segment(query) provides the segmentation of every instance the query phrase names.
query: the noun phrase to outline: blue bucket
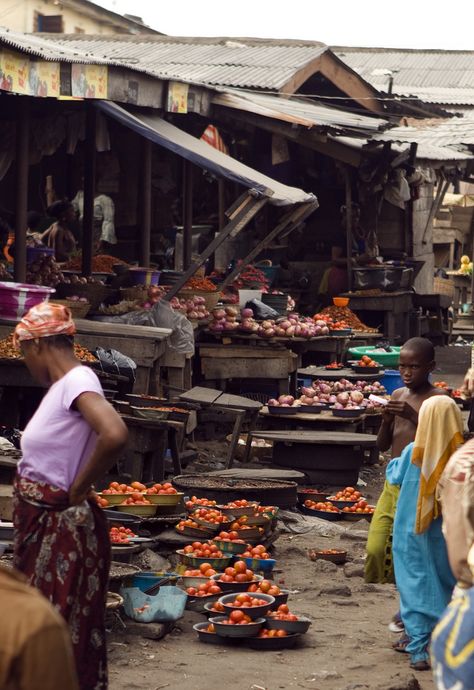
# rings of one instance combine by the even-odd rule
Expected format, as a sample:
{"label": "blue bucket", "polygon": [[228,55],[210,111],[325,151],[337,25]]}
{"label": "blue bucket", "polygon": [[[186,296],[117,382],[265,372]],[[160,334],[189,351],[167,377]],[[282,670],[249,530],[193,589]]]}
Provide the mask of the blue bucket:
{"label": "blue bucket", "polygon": [[178,575],[171,573],[162,573],[142,571],[133,576],[132,583],[132,587],[138,588],[140,591],[144,592],[165,578],[174,576],[173,580],[176,581]]}
{"label": "blue bucket", "polygon": [[385,370],[385,375],[381,378],[380,382],[385,388],[388,394],[392,394],[397,388],[404,387],[403,381],[401,376],[398,370]]}
{"label": "blue bucket", "polygon": [[134,620],[141,622],[164,622],[175,621],[182,617],[185,607],[187,599],[187,593],[178,587],[165,585],[161,587],[158,593],[153,596],[145,595],[142,591],[135,587],[122,587],[120,593],[124,600],[124,607],[126,615]]}

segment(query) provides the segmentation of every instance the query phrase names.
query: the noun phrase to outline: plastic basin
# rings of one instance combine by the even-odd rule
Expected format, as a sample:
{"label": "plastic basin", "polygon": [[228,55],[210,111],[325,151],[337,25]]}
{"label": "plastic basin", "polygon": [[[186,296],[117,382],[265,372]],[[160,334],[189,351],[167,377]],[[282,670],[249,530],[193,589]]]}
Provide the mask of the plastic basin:
{"label": "plastic basin", "polygon": [[160,271],[155,270],[143,267],[138,267],[132,268],[130,270],[134,284],[139,285],[158,285],[160,278]]}
{"label": "plastic basin", "polygon": [[54,288],[11,282],[0,282],[0,317],[9,320],[20,320],[27,311],[32,307],[42,302],[56,291]]}
{"label": "plastic basin", "polygon": [[398,370],[386,370],[384,375],[379,382],[385,387],[387,394],[392,394],[395,389],[405,386],[404,385],[402,378]]}
{"label": "plastic basin", "polygon": [[[148,572],[144,571],[140,572],[133,576],[132,586],[138,589],[143,592],[150,588],[164,579],[174,575],[173,573],[158,574],[155,572]],[[179,576],[175,575],[174,577],[176,578]]]}
{"label": "plastic basin", "polygon": [[187,594],[178,587],[164,585],[159,591],[157,595],[152,596],[146,595],[139,589],[135,587],[128,587],[120,589],[120,593],[124,600],[124,607],[126,615],[134,620],[141,622],[164,622],[175,621],[182,617],[185,607],[187,599]]}
{"label": "plastic basin", "polygon": [[362,346],[349,349],[350,358],[360,360],[362,356],[367,355],[379,363],[385,368],[398,366],[399,362],[399,355],[401,347],[399,346],[392,346],[392,352],[378,351],[376,350],[380,349],[375,346]]}

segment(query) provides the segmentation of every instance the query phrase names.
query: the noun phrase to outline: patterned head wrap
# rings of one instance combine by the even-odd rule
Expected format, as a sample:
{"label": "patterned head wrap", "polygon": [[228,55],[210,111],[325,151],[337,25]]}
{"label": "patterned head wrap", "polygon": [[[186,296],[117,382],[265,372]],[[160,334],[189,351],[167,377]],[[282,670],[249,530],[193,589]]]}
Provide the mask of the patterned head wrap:
{"label": "patterned head wrap", "polygon": [[14,343],[17,348],[21,341],[29,340],[56,335],[73,335],[76,331],[75,325],[72,316],[71,311],[65,306],[49,302],[42,302],[29,310],[23,317],[16,327],[14,334]]}

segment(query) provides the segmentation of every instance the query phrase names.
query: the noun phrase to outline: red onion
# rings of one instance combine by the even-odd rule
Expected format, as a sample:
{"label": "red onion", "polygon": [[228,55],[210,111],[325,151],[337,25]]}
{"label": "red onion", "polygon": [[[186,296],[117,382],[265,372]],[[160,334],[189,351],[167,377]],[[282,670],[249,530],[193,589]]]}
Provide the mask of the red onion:
{"label": "red onion", "polygon": [[273,399],[269,399],[267,403],[268,406],[278,406],[280,405],[278,401],[279,400]]}
{"label": "red onion", "polygon": [[295,333],[295,326],[292,325],[286,329],[286,336],[293,337]]}
{"label": "red onion", "polygon": [[233,317],[237,317],[239,313],[239,311],[237,307],[233,306],[226,306],[225,309],[225,313],[229,316]]}
{"label": "red onion", "polygon": [[246,319],[247,318],[253,318],[254,314],[253,315],[253,310],[249,308],[245,308],[241,310],[241,314],[242,318]]}
{"label": "red onion", "polygon": [[273,337],[275,334],[275,329],[271,327],[272,328],[268,328],[264,329],[263,334],[264,337],[269,338]]}
{"label": "red onion", "polygon": [[220,320],[225,319],[226,315],[226,311],[223,309],[214,309],[212,312],[213,317],[217,320]]}

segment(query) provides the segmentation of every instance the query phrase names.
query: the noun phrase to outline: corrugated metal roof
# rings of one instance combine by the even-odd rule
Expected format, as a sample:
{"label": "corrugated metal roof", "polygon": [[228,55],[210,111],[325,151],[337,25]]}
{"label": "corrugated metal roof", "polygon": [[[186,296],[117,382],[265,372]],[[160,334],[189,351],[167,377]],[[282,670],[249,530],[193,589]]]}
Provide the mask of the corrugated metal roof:
{"label": "corrugated metal roof", "polygon": [[437,121],[432,119],[424,123],[422,121],[416,126],[400,126],[374,135],[371,140],[378,141],[409,142],[414,141],[439,147],[446,147],[458,151],[463,151],[469,146],[474,147],[474,113],[470,113],[460,118],[456,117],[448,120],[443,120]]}
{"label": "corrugated metal roof", "polygon": [[[461,152],[448,147],[443,147],[432,144],[419,138],[417,141],[418,145],[417,152],[417,160],[430,161],[460,161],[474,160],[474,155],[467,151]],[[331,139],[344,145],[359,150],[368,147],[373,138],[368,141],[366,139],[341,136],[330,136]],[[391,150],[397,152],[401,152],[406,150],[413,139],[408,139],[402,143],[393,140]]]}
{"label": "corrugated metal roof", "polygon": [[311,128],[316,126],[331,131],[343,131],[355,133],[374,133],[388,126],[388,122],[384,119],[360,115],[316,103],[308,99],[298,98],[284,98],[274,95],[267,95],[235,89],[219,89],[219,93],[211,99],[214,104],[247,111]]}
{"label": "corrugated metal roof", "polygon": [[381,91],[388,91],[388,75],[373,74],[378,70],[389,70],[393,72],[393,92],[399,95],[415,95],[429,103],[457,105],[474,105],[474,51],[456,51],[341,47],[337,46],[330,49],[353,69],[364,79]]}
{"label": "corrugated metal roof", "polygon": [[149,35],[103,35],[92,36],[80,34],[27,35],[0,28],[0,41],[26,52],[46,59],[126,66],[131,69],[164,79],[175,79],[186,82],[214,85],[223,85],[274,90],[278,90],[301,69],[328,50],[324,44],[314,42],[269,40],[265,39],[189,38]]}

